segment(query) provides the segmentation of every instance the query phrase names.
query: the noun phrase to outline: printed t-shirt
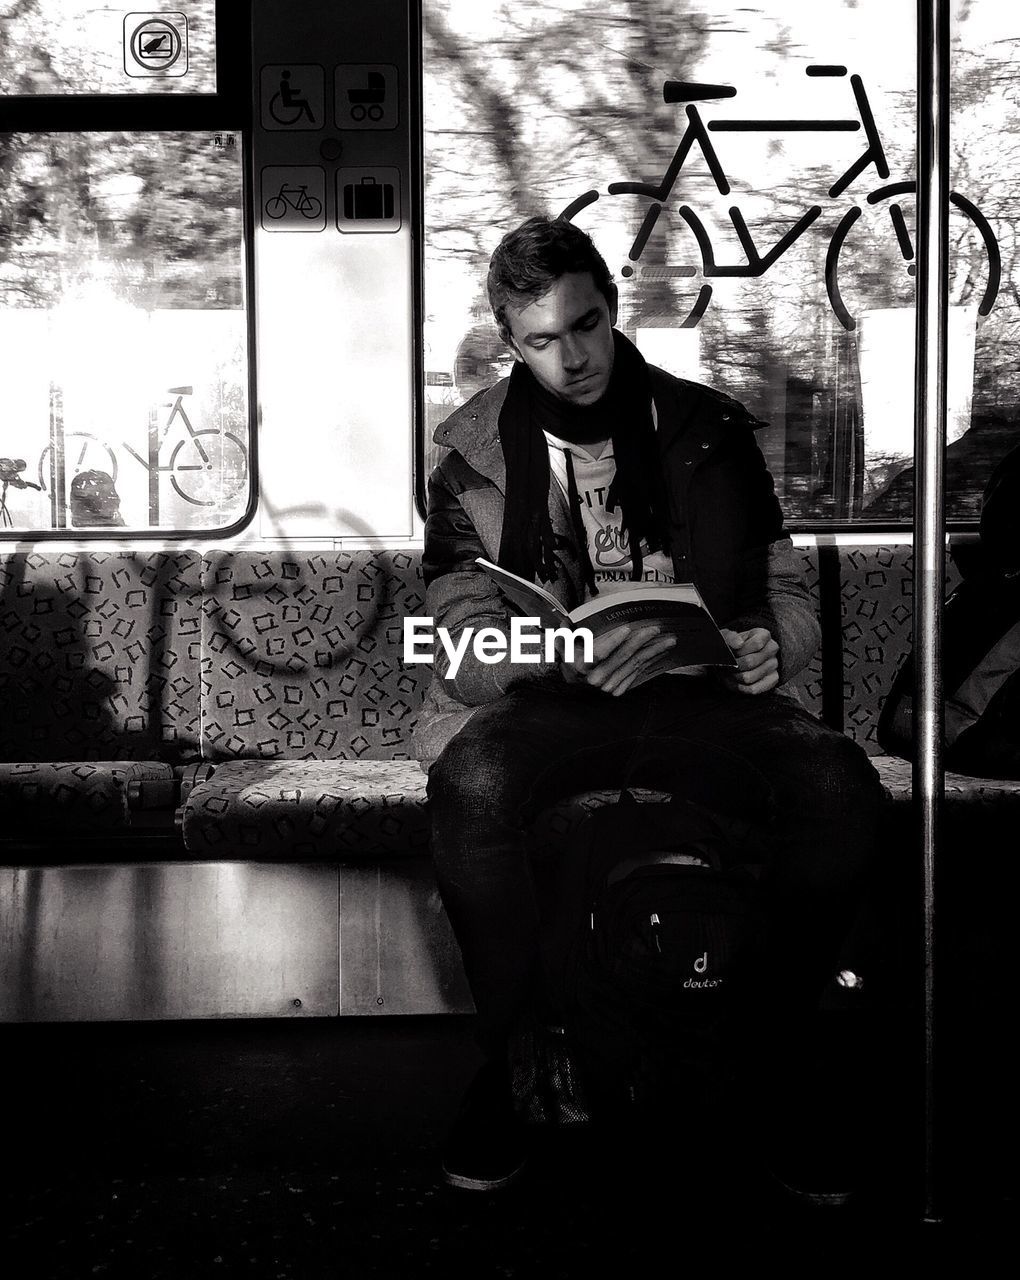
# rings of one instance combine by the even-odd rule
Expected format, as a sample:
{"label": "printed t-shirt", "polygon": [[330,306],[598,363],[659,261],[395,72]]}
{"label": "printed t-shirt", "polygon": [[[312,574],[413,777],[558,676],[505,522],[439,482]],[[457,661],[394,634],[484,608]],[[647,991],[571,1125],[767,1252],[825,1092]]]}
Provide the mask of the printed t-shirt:
{"label": "printed t-shirt", "polygon": [[[608,440],[601,455],[596,458],[586,446],[566,442],[544,431],[549,450],[550,470],[570,503],[566,453],[571,454],[584,527],[588,538],[588,549],[599,594],[625,589],[631,585],[632,560],[627,536],[621,528],[622,513],[618,505],[615,511],[609,512],[606,507],[609,489],[616,471],[612,442]],[[672,584],[675,579],[671,557],[663,551],[649,552],[645,550],[642,559],[642,581]],[[685,666],[673,669],[668,675],[699,676],[706,673],[703,666]]]}

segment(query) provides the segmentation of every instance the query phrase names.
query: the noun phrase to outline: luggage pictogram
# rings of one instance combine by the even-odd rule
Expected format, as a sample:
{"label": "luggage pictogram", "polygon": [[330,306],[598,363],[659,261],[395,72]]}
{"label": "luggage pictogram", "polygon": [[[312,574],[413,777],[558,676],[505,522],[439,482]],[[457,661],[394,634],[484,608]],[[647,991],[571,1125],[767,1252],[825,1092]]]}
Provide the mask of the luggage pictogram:
{"label": "luggage pictogram", "polygon": [[394,215],[394,186],[387,182],[379,183],[375,177],[366,175],[356,183],[346,183],[343,188],[343,217],[349,220],[377,220],[392,219]]}

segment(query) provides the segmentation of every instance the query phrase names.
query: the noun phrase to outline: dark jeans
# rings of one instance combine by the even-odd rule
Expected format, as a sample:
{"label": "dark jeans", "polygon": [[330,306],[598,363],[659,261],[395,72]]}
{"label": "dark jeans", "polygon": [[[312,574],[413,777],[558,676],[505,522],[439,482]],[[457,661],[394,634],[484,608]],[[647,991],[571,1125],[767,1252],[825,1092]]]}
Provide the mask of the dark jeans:
{"label": "dark jeans", "polygon": [[746,696],[727,691],[708,678],[661,677],[617,698],[557,679],[521,686],[503,699],[480,708],[433,765],[428,782],[433,852],[441,895],[458,940],[477,1011],[476,1031],[482,1048],[491,1055],[503,1053],[510,1030],[533,993],[539,966],[539,910],[525,832],[531,819],[550,803],[576,792],[634,784],[681,791],[704,802],[743,805],[748,794],[768,797],[761,820],[768,858],[764,875],[770,942],[751,982],[752,1004],[773,1027],[776,1017],[816,999],[832,972],[860,883],[875,856],[884,791],[865,753],[849,739],[823,725],[792,700],[777,694]]}

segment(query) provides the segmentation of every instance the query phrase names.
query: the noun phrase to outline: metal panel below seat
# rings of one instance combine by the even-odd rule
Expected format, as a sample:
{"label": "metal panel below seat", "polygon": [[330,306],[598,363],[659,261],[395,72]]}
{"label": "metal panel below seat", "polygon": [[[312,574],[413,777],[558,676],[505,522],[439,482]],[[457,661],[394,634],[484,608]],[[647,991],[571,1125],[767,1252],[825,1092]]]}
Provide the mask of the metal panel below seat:
{"label": "metal panel below seat", "polygon": [[336,866],[166,862],[162,863],[0,868],[0,1022],[129,1020],[336,1015],[338,1011],[338,878]]}

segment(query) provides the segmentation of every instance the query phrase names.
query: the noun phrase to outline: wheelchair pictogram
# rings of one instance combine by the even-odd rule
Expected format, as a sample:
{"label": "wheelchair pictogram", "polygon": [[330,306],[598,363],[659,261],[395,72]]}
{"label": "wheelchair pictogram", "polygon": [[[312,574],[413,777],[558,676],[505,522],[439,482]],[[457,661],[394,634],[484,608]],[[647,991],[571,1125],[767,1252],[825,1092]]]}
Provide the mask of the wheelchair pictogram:
{"label": "wheelchair pictogram", "polygon": [[317,121],[310,104],[297,85],[291,83],[292,72],[288,69],[281,71],[279,88],[270,100],[269,109],[270,114],[277,123],[286,127],[296,124],[305,117],[311,125],[316,125]]}
{"label": "wheelchair pictogram", "polygon": [[270,64],[262,67],[260,76],[261,124],[265,130],[282,132],[316,130],[323,128],[325,121],[325,72],[318,64]]}

